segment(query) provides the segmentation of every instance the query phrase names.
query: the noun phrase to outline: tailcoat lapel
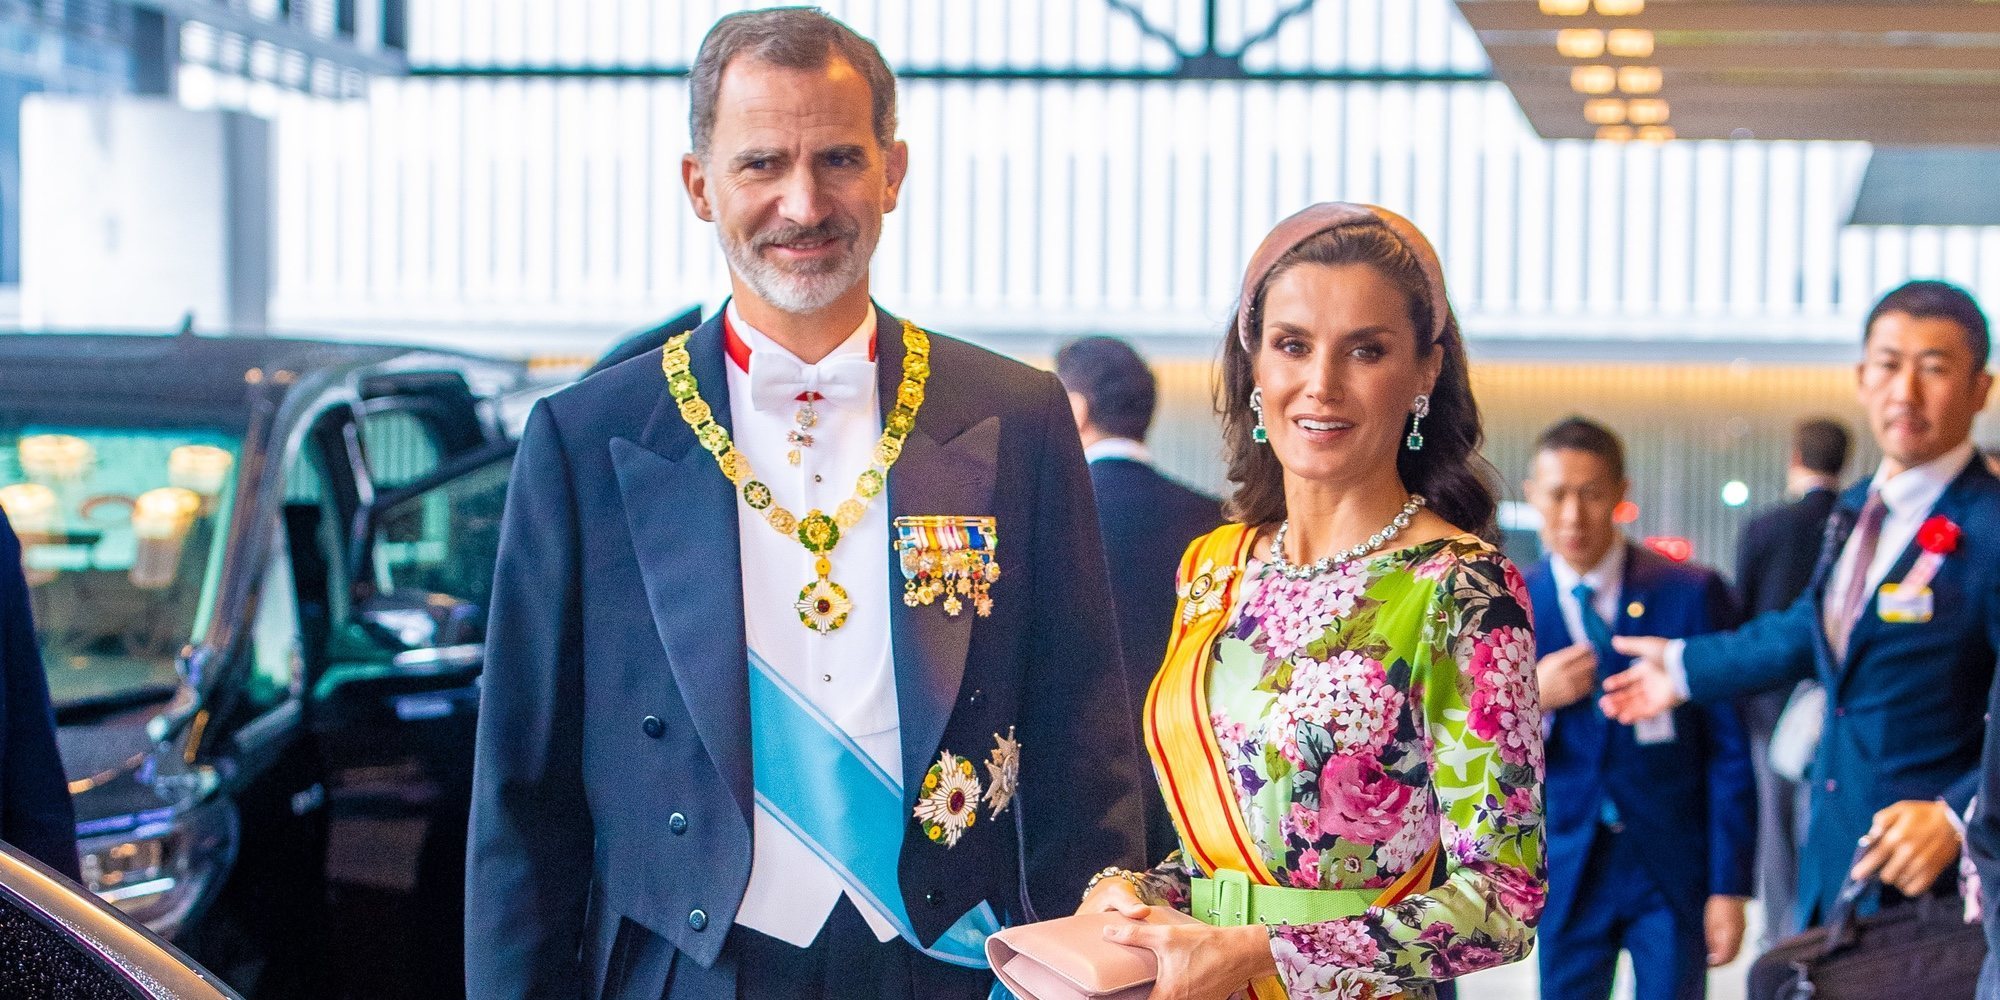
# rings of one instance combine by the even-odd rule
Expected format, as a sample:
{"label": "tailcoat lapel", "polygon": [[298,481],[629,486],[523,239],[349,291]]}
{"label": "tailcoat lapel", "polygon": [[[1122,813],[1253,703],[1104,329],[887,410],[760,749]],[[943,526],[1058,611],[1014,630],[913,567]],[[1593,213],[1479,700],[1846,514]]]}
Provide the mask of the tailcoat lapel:
{"label": "tailcoat lapel", "polygon": [[[636,439],[613,438],[610,448],[637,561],[661,644],[696,730],[747,821],[754,803],[749,741],[748,666],[738,522],[739,502],[734,488],[721,473],[711,453],[699,446],[667,390],[662,374],[658,406]],[[731,422],[720,313],[695,331],[688,345],[701,398],[708,403],[715,421],[727,430]]]}
{"label": "tailcoat lapel", "polygon": [[[934,349],[932,370],[914,430],[907,436],[901,456],[890,472],[886,508],[874,515],[890,518],[921,515],[992,515],[1000,431],[998,416],[979,417],[977,388],[957,383],[954,372],[939,363]],[[890,562],[890,618],[903,755],[905,799],[913,801],[935,756],[959,693],[976,614],[969,605],[957,616],[948,616],[939,604],[910,608],[903,601],[903,575],[894,549],[884,555]],[[885,421],[895,405],[905,352],[899,319],[878,308],[878,387]],[[1007,544],[1009,525],[998,525],[1002,544]]]}

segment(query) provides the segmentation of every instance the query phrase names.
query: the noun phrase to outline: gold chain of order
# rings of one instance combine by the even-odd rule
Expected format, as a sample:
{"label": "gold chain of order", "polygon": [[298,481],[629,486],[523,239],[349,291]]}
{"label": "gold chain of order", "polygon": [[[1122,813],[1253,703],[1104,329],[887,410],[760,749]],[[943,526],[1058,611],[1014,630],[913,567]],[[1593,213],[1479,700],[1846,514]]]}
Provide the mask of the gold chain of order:
{"label": "gold chain of order", "polygon": [[794,537],[818,559],[816,570],[823,579],[829,574],[827,555],[838,543],[842,532],[859,525],[868,503],[885,489],[888,472],[900,456],[906,436],[913,430],[930,372],[928,334],[905,319],[902,323],[903,375],[893,408],[885,418],[883,431],[873,450],[871,465],[859,475],[853,495],[837,506],[831,517],[815,507],[801,519],[775,501],[769,486],[755,479],[747,459],[736,449],[728,431],[715,422],[710,406],[701,399],[686,345],[692,334],[682,334],[668,340],[661,361],[669,393],[700,444],[711,453],[724,476],[738,488],[743,501],[779,533]]}

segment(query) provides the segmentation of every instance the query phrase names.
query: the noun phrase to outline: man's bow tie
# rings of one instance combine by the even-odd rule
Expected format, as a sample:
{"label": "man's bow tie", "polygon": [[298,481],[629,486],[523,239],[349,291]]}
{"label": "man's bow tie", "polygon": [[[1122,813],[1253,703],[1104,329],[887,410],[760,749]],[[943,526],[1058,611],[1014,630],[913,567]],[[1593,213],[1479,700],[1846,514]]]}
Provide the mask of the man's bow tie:
{"label": "man's bow tie", "polygon": [[871,391],[875,380],[875,363],[859,353],[845,353],[827,358],[814,365],[807,365],[780,351],[763,350],[752,354],[749,370],[753,406],[761,411],[785,413],[796,407],[797,403],[814,395],[837,404],[862,398]]}

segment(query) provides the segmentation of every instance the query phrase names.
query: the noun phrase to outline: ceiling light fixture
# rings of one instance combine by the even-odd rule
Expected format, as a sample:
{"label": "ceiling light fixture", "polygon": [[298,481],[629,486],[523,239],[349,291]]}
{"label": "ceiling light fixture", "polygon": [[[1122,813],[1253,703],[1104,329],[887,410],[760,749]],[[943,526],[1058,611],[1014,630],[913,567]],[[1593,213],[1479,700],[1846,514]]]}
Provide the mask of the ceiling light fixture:
{"label": "ceiling light fixture", "polygon": [[1673,128],[1666,126],[1651,125],[1642,127],[1637,130],[1637,139],[1658,144],[1676,139],[1676,134]]}
{"label": "ceiling light fixture", "polygon": [[1606,34],[1604,40],[1605,46],[1613,56],[1621,58],[1648,58],[1654,53],[1655,43],[1653,32],[1648,29],[1613,29]]}
{"label": "ceiling light fixture", "polygon": [[1637,125],[1661,125],[1668,121],[1670,111],[1668,102],[1662,99],[1636,99],[1627,103],[1626,114],[1631,123]]}
{"label": "ceiling light fixture", "polygon": [[1609,125],[1599,127],[1596,131],[1596,138],[1600,140],[1620,142],[1630,141],[1634,136],[1634,131],[1630,126],[1622,125]]}
{"label": "ceiling light fixture", "polygon": [[1598,13],[1605,16],[1630,16],[1642,13],[1645,7],[1645,0],[1596,0],[1595,5]]}
{"label": "ceiling light fixture", "polygon": [[1585,102],[1584,113],[1585,120],[1594,125],[1620,125],[1627,121],[1626,101],[1616,98],[1597,98]]}
{"label": "ceiling light fixture", "polygon": [[1654,66],[1624,66],[1617,70],[1617,88],[1626,94],[1655,94],[1661,90],[1663,83],[1663,74],[1661,68]]}
{"label": "ceiling light fixture", "polygon": [[1558,32],[1556,45],[1559,54],[1567,58],[1584,59],[1594,59],[1603,55],[1606,49],[1607,38],[1604,31],[1596,29],[1563,29]]}
{"label": "ceiling light fixture", "polygon": [[1604,65],[1586,65],[1574,67],[1571,74],[1571,87],[1578,93],[1589,95],[1601,95],[1611,93],[1617,84],[1618,74],[1612,67]]}
{"label": "ceiling light fixture", "polygon": [[1539,9],[1542,14],[1554,16],[1577,16],[1587,13],[1591,0],[1539,0]]}

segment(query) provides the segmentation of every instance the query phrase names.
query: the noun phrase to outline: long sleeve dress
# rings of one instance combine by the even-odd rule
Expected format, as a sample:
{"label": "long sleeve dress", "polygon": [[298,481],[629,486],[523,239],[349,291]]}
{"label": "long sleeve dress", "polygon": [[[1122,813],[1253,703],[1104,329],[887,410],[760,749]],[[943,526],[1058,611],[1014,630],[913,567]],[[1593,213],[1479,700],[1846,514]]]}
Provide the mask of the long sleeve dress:
{"label": "long sleeve dress", "polygon": [[[1543,761],[1529,605],[1519,572],[1503,555],[1475,537],[1462,534],[1347,563],[1310,580],[1290,581],[1269,565],[1251,560],[1224,633],[1214,644],[1207,688],[1210,713],[1247,826],[1277,884],[1305,888],[1383,888],[1417,865],[1432,846],[1441,843],[1441,881],[1393,905],[1347,919],[1269,928],[1280,979],[1293,1000],[1432,997],[1437,982],[1524,958],[1545,896],[1546,872],[1541,830]],[[1178,850],[1147,874],[1153,900],[1186,908],[1188,877],[1202,875]]]}

